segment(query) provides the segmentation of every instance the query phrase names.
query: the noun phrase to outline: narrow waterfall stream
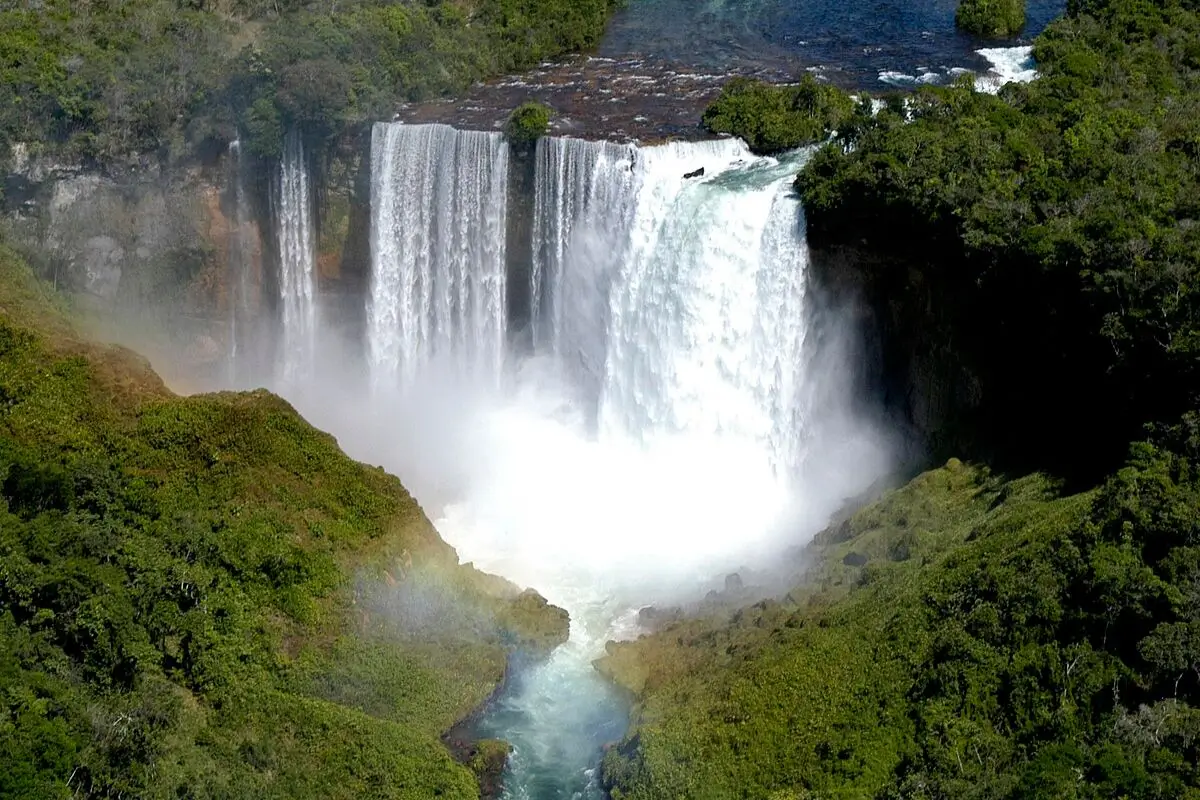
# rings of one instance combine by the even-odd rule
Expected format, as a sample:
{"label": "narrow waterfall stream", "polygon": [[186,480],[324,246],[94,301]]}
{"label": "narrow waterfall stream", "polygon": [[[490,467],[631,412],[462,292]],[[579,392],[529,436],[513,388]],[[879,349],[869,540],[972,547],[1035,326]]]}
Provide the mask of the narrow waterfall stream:
{"label": "narrow waterfall stream", "polygon": [[309,173],[303,142],[298,132],[292,131],[285,138],[283,157],[280,165],[278,183],[272,194],[273,212],[277,225],[278,270],[280,321],[280,380],[285,385],[301,386],[313,377],[317,327],[318,328],[315,265],[315,231]]}

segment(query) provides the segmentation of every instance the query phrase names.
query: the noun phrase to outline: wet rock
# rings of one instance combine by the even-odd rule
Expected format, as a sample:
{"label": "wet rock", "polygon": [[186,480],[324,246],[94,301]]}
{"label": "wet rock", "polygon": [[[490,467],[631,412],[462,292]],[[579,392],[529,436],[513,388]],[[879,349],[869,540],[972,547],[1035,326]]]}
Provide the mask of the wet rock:
{"label": "wet rock", "polygon": [[99,297],[110,299],[116,296],[121,280],[125,251],[112,237],[106,235],[92,236],[84,242],[79,257],[81,264],[85,290]]}
{"label": "wet rock", "polygon": [[506,741],[489,739],[475,742],[467,762],[480,784],[481,799],[500,798],[503,792],[502,779],[508,756],[511,751],[511,745]]}
{"label": "wet rock", "polygon": [[705,176],[705,169],[703,166],[693,171],[688,172],[683,175],[683,179],[690,179]]}
{"label": "wet rock", "polygon": [[224,348],[212,337],[205,335],[201,335],[196,337],[186,351],[186,357],[196,364],[210,364],[219,360],[224,355]]}
{"label": "wet rock", "polygon": [[567,611],[552,605],[536,591],[530,589],[523,592],[500,611],[496,619],[500,626],[520,649],[533,653],[547,653],[567,640],[569,632],[569,616]]}
{"label": "wet rock", "polygon": [[683,619],[684,613],[682,607],[676,606],[663,609],[652,606],[647,606],[639,610],[637,620],[640,627],[648,630],[655,631],[668,624]]}
{"label": "wet rock", "polygon": [[844,565],[854,567],[863,567],[868,561],[868,557],[863,554],[855,552],[851,552],[846,554],[842,560]]}

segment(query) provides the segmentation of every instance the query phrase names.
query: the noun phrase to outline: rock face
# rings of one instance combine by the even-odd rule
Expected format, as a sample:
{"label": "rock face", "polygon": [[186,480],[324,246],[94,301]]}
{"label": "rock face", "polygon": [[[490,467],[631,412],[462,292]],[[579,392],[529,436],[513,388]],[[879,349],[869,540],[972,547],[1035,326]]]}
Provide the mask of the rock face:
{"label": "rock face", "polygon": [[972,364],[953,336],[955,307],[924,276],[921,266],[860,247],[813,247],[810,253],[814,289],[822,295],[821,305],[844,315],[860,332],[864,345],[860,368],[863,372],[859,379],[869,391],[882,399],[897,424],[907,433],[912,450],[940,459],[944,454],[967,451],[972,443],[965,436],[982,403],[982,384]]}
{"label": "rock face", "polygon": [[262,276],[262,248],[257,224],[238,225],[226,163],[168,168],[143,158],[96,168],[30,157],[20,147],[22,157],[9,159],[14,170],[6,177],[3,209],[11,241],[35,266],[40,275],[105,321],[102,334],[133,343],[148,338],[185,360],[196,357],[199,370],[216,362],[226,349],[230,298],[228,289],[230,263],[249,252],[255,263],[246,265],[250,274]]}
{"label": "rock face", "polygon": [[[147,354],[167,379],[185,391],[214,378],[240,333],[242,353],[252,341],[258,362],[271,363],[271,328],[278,293],[275,238],[269,198],[276,167],[240,157],[236,146],[202,164],[163,165],[144,157],[96,167],[31,156],[29,146],[16,145],[10,153],[0,201],[6,235],[43,278],[71,296],[97,320],[97,335],[127,344]],[[333,336],[353,336],[361,324],[362,299],[369,273],[369,129],[348,131],[343,141],[311,165],[316,193],[317,280]],[[177,382],[186,374],[188,386]]]}
{"label": "rock face", "polygon": [[149,166],[123,165],[102,173],[85,171],[73,165],[24,161],[17,164],[25,169],[9,177],[9,183],[19,185],[22,191],[4,200],[14,236],[20,248],[36,253],[44,275],[69,291],[88,294],[110,303],[122,299],[135,301],[144,299],[170,275],[198,273],[206,263],[209,248],[222,243],[207,240],[210,211],[204,195],[221,189],[219,177],[200,170],[168,171]]}

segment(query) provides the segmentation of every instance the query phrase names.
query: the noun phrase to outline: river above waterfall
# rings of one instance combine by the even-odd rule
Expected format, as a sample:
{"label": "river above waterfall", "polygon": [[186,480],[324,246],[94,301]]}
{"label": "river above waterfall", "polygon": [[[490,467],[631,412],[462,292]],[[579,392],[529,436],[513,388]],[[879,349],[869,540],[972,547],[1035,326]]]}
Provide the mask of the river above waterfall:
{"label": "river above waterfall", "polygon": [[988,42],[955,30],[956,0],[857,0],[798,3],[781,0],[629,0],[628,6],[617,13],[596,53],[541,65],[525,73],[477,85],[460,98],[403,106],[396,119],[414,123],[442,122],[466,129],[499,130],[514,107],[530,99],[545,103],[555,111],[551,129],[558,134],[621,141],[653,141],[672,138],[701,138],[700,114],[730,76],[740,75],[787,82],[806,72],[848,90],[881,91],[947,81],[967,70],[995,83],[1017,76],[1027,65],[1013,64],[1013,48],[1027,46],[1064,7],[1063,0],[1031,0],[1027,4],[1027,25],[1018,38]]}

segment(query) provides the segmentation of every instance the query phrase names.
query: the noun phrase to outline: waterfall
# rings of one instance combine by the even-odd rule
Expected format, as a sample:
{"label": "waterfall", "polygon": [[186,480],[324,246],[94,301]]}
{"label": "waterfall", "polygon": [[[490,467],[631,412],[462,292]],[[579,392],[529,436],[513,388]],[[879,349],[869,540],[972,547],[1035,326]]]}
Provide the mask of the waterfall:
{"label": "waterfall", "polygon": [[250,356],[255,344],[253,302],[255,284],[253,272],[256,266],[256,237],[244,181],[241,142],[236,139],[229,144],[228,154],[229,158],[230,184],[233,188],[234,214],[229,243],[228,269],[229,307],[229,337],[228,356],[230,385],[241,386],[248,369],[253,366]]}
{"label": "waterfall", "polygon": [[[536,152],[535,207],[533,225],[533,263],[531,289],[532,324],[535,346],[547,347],[560,355],[571,346],[572,338],[579,347],[587,327],[600,328],[593,319],[591,325],[574,324],[579,319],[570,312],[587,312],[586,308],[567,309],[568,299],[585,297],[587,293],[579,288],[569,292],[563,281],[582,281],[604,275],[613,267],[611,263],[583,264],[583,249],[571,247],[572,235],[578,225],[581,230],[619,232],[628,226],[631,216],[631,201],[635,196],[634,178],[637,150],[634,146],[556,137],[541,139]],[[587,252],[597,260],[607,262],[620,255],[619,250],[596,247]],[[568,253],[575,256],[575,270],[566,270]],[[605,287],[593,286],[598,296],[605,293]]]}
{"label": "waterfall", "polygon": [[286,136],[278,183],[272,196],[277,230],[278,256],[278,284],[280,303],[281,343],[280,365],[284,382],[289,383],[300,381],[312,375],[316,343],[317,319],[313,206],[303,142],[298,132],[292,131]]}
{"label": "waterfall", "polygon": [[[641,605],[677,602],[680,587],[699,587],[737,565],[771,566],[782,549],[823,525],[838,503],[873,481],[883,461],[863,425],[830,426],[829,407],[850,414],[836,369],[838,333],[811,319],[804,215],[791,183],[807,154],[760,159],[735,139],[641,147],[545,137],[536,145],[530,252],[512,254],[515,268],[528,255],[529,273],[513,291],[528,291],[533,356],[505,361],[507,147],[497,134],[461,132],[443,125],[376,124],[373,131],[371,162],[371,271],[366,334],[374,391],[367,395],[379,423],[360,446],[407,481],[420,477],[427,487],[414,490],[463,560],[538,590],[571,613],[570,641],[544,662],[518,674],[479,722],[479,733],[513,743],[505,774],[506,796],[602,798],[596,768],[604,743],[619,737],[626,719],[616,696],[591,666],[609,640],[634,635]],[[505,378],[499,393],[442,384],[439,369],[470,377]],[[338,408],[336,425],[363,424]]]}
{"label": "waterfall", "polygon": [[[796,467],[803,455],[807,250],[800,204],[790,188],[801,155],[780,161],[753,157],[738,140],[680,143],[640,148],[549,137],[539,142],[532,293],[536,345],[560,358],[592,402],[600,435],[646,440],[677,434],[709,436],[764,447],[779,473]],[[703,167],[703,175],[684,178]]]}
{"label": "waterfall", "polygon": [[372,134],[371,229],[371,282],[367,310],[368,358],[373,379],[388,386],[407,386],[437,358],[448,359],[455,370],[493,381],[499,378],[505,350],[506,224],[508,148],[500,134],[456,130],[446,125],[375,124]]}

